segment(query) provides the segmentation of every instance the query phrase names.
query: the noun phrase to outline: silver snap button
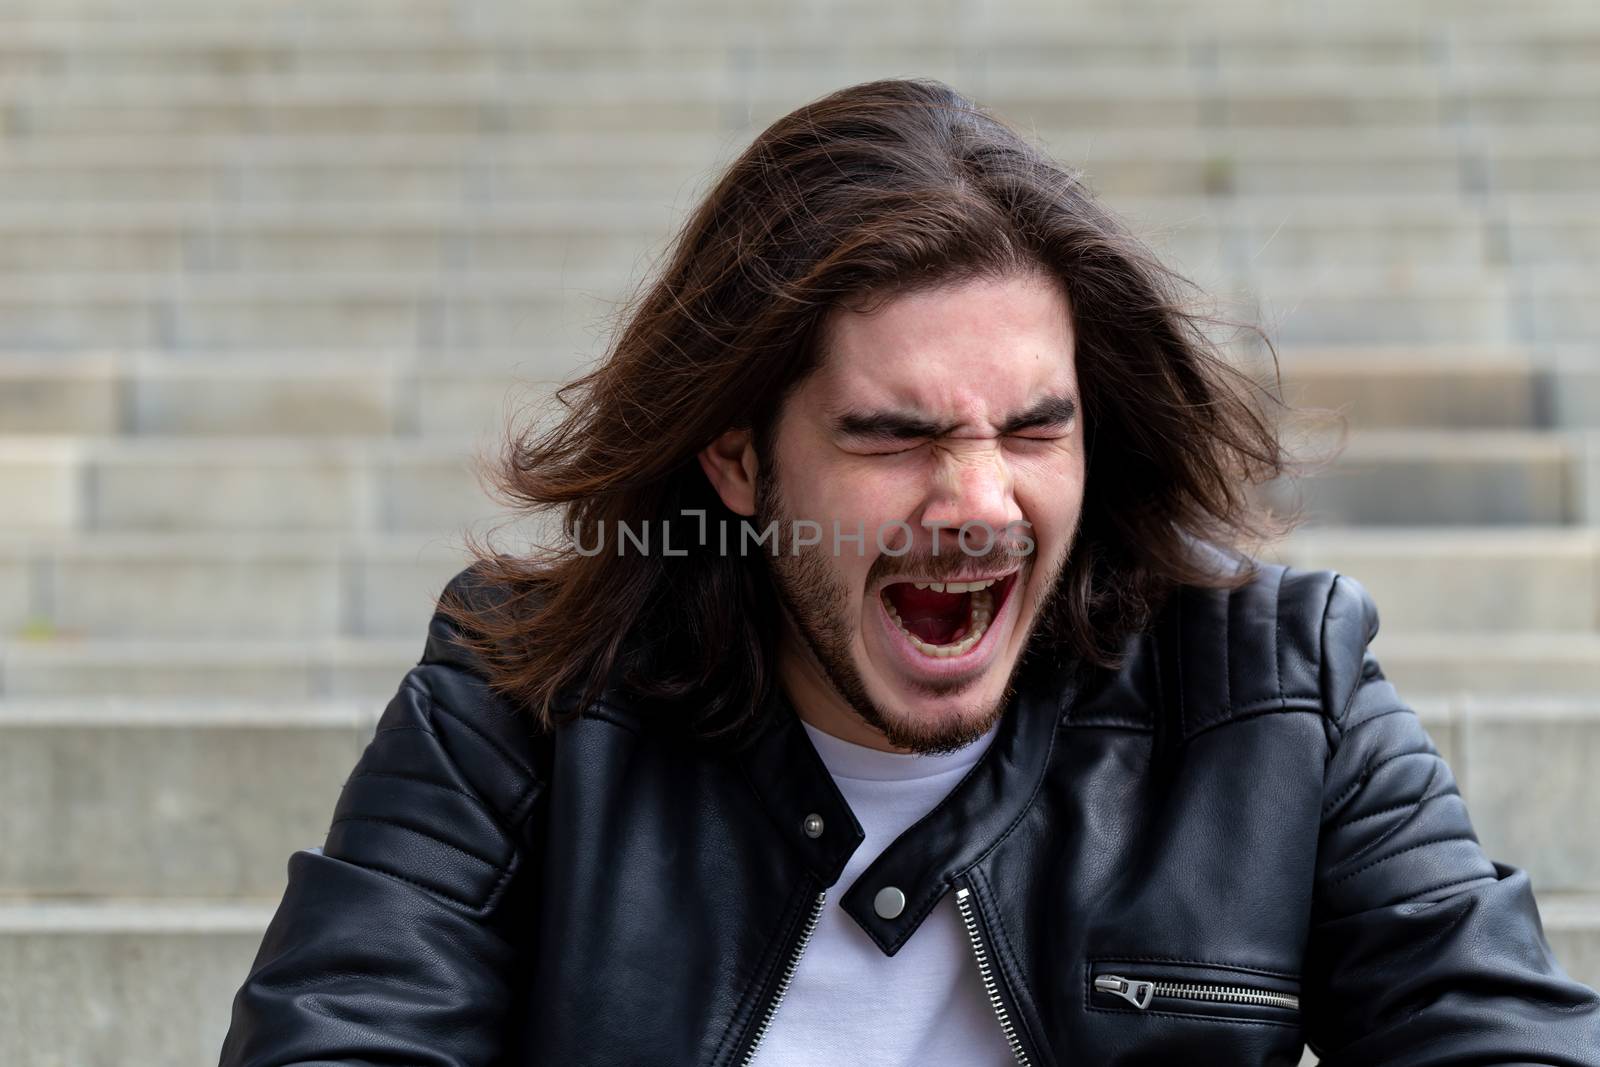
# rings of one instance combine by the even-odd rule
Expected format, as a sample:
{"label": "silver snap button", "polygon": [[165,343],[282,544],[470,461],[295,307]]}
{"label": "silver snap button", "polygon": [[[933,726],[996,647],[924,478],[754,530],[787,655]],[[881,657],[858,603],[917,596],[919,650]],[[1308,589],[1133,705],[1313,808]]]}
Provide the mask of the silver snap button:
{"label": "silver snap button", "polygon": [[905,894],[897,887],[889,886],[879,890],[874,899],[874,910],[879,917],[887,920],[897,918],[902,912],[906,902]]}
{"label": "silver snap button", "polygon": [[807,815],[803,822],[803,831],[810,838],[814,839],[820,837],[824,828],[824,821],[820,815],[814,813]]}

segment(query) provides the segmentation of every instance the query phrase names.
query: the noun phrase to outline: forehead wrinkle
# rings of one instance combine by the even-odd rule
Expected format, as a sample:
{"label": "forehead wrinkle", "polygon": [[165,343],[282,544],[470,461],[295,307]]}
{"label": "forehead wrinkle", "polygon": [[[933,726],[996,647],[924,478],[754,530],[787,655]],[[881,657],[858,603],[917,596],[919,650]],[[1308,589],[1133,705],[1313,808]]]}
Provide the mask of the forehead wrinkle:
{"label": "forehead wrinkle", "polygon": [[[817,414],[828,431],[838,432],[840,417],[852,414],[901,416],[941,427],[945,433],[989,434],[1002,432],[1010,419],[1033,408],[1047,395],[1074,396],[1076,391],[1071,333],[1059,349],[1053,339],[1031,338],[1016,349],[1003,342],[999,348],[988,346],[982,355],[943,352],[921,360],[902,343],[890,344],[873,358],[858,350],[849,359],[843,351],[832,351],[814,377]],[[1009,395],[1014,384],[1018,399],[998,398],[993,411],[986,393],[996,386]],[[927,373],[951,360],[969,364],[962,372]]]}

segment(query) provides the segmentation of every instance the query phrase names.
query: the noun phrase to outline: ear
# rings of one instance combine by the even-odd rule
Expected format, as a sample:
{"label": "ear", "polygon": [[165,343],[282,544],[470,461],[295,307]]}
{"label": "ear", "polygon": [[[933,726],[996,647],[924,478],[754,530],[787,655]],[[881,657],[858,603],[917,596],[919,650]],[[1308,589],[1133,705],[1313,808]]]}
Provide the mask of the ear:
{"label": "ear", "polygon": [[747,516],[754,516],[758,465],[751,431],[747,429],[733,429],[724,432],[698,454],[699,461],[713,487],[725,505],[734,513]]}

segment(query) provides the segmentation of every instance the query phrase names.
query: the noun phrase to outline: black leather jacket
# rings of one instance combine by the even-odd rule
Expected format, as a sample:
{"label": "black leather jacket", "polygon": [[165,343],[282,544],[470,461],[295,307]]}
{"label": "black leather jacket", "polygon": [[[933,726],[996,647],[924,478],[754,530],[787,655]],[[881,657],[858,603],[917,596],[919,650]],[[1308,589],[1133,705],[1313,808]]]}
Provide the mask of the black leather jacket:
{"label": "black leather jacket", "polygon": [[[323,848],[293,854],[286,893],[235,1002],[221,1067],[303,1064],[516,1065],[741,1065],[762,1036],[822,902],[836,900],[886,954],[896,953],[945,894],[955,893],[997,1020],[1021,1063],[1295,1065],[1307,1041],[1328,1067],[1517,1064],[1600,1065],[1600,996],[1564,973],[1547,947],[1527,875],[1482,853],[1449,769],[1367,648],[1379,622],[1371,597],[1348,576],[1263,564],[1260,578],[1235,592],[1183,588],[1149,631],[1132,639],[1125,668],[1080,679],[1042,653],[1031,655],[992,747],[946,800],[887,848],[852,886],[836,882],[862,833],[791,709],[776,695],[759,738],[738,755],[692,744],[625,699],[606,700],[552,735],[539,735],[485,686],[436,614],[421,661],[404,678],[342,794]],[[894,920],[875,914],[873,895],[892,884],[908,901]]]}

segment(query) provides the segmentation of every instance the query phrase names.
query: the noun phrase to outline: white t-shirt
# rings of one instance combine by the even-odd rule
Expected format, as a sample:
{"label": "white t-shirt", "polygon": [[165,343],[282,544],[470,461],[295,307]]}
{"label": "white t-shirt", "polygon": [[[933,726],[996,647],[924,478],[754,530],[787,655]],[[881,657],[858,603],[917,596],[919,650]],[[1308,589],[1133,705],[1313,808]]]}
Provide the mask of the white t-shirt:
{"label": "white t-shirt", "polygon": [[889,844],[942,801],[986,750],[998,727],[957,753],[925,756],[883,752],[839,739],[801,722],[866,835],[830,892],[823,913],[753,1063],[759,1067],[836,1067],[859,1064],[874,1067],[1008,1067],[1015,1061],[984,993],[977,966],[952,894],[948,892],[894,957],[885,956],[838,903],[843,894]]}

